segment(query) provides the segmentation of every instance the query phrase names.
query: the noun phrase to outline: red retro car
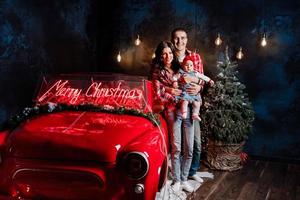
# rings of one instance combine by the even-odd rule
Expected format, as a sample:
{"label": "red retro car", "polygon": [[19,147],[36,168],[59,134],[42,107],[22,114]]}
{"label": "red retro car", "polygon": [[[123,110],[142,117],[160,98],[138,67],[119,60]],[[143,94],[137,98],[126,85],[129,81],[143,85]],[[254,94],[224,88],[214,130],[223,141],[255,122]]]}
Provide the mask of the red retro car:
{"label": "red retro car", "polygon": [[156,193],[163,185],[166,179],[167,165],[167,152],[168,142],[166,122],[159,116],[152,113],[152,84],[142,77],[113,74],[103,75],[64,75],[56,77],[45,77],[37,93],[36,102],[33,107],[24,109],[22,113],[11,119],[5,124],[0,132],[0,199],[62,199],[102,199],[106,200],[123,199],[142,199],[151,200],[155,198]]}

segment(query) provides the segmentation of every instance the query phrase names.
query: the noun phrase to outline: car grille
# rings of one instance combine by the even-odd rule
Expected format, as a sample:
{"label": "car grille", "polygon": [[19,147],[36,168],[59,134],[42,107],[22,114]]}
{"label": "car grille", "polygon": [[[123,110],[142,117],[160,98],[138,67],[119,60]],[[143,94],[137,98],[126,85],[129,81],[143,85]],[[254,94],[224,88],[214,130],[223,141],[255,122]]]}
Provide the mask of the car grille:
{"label": "car grille", "polygon": [[13,186],[15,191],[15,195],[21,197],[25,198],[44,199],[52,199],[50,200],[59,199],[61,200],[66,199],[70,200],[73,199],[97,199],[97,197],[100,197],[103,192],[104,183],[102,179],[94,174],[86,172],[74,171],[70,171],[47,169],[20,169],[14,173],[13,178]]}

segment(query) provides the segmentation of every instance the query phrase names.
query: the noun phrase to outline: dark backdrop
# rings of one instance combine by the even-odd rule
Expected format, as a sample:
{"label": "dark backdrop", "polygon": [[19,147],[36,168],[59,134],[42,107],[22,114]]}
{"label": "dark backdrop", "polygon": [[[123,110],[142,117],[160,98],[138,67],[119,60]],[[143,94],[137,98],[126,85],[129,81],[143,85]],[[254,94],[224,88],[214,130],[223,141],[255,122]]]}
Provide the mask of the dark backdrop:
{"label": "dark backdrop", "polygon": [[[255,109],[256,115],[253,132],[246,144],[246,151],[251,155],[300,161],[300,147],[299,126],[300,110],[299,104],[300,98],[300,67],[299,63],[300,55],[299,41],[300,33],[300,6],[298,0],[238,0],[230,1],[220,0],[216,1],[198,0],[130,0],[102,2],[95,0],[55,0],[51,1],[37,0],[1,0],[0,6],[0,122],[31,104],[36,86],[41,75],[52,73],[100,72],[104,71],[143,75],[148,75],[151,57],[157,43],[162,40],[168,40],[172,29],[178,26],[184,26],[189,32],[189,48],[200,53],[204,61],[206,74],[213,77],[217,73],[215,65],[219,53],[228,44],[231,57],[234,61],[236,52],[241,45],[246,56],[239,63],[240,80],[247,86],[247,91]],[[265,49],[259,46],[259,40],[263,32],[267,33],[268,45]],[[223,40],[221,47],[216,48],[213,41],[219,31]],[[136,48],[133,43],[138,33],[143,43]],[[116,55],[120,51],[122,55],[122,63],[116,63]]]}

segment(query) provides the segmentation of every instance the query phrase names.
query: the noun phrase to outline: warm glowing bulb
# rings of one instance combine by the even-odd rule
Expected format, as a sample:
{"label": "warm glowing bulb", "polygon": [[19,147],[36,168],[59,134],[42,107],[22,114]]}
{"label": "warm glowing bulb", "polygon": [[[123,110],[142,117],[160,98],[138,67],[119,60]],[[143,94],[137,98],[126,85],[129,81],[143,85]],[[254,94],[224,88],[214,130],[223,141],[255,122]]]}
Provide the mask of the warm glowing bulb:
{"label": "warm glowing bulb", "polygon": [[261,41],[261,46],[264,47],[267,45],[266,37],[265,33]]}
{"label": "warm glowing bulb", "polygon": [[156,56],[155,53],[153,53],[152,56],[153,60]]}
{"label": "warm glowing bulb", "polygon": [[219,33],[215,41],[215,45],[219,46],[220,44],[221,46],[222,41],[220,37],[220,35]]}
{"label": "warm glowing bulb", "polygon": [[138,46],[140,45],[141,41],[139,38],[139,34],[137,38],[135,41],[135,45]]}
{"label": "warm glowing bulb", "polygon": [[117,61],[120,62],[121,62],[121,55],[119,51],[119,54],[117,56]]}
{"label": "warm glowing bulb", "polygon": [[242,47],[240,47],[240,48],[237,54],[236,53],[236,58],[240,60],[241,59],[245,56],[244,55],[242,51]]}

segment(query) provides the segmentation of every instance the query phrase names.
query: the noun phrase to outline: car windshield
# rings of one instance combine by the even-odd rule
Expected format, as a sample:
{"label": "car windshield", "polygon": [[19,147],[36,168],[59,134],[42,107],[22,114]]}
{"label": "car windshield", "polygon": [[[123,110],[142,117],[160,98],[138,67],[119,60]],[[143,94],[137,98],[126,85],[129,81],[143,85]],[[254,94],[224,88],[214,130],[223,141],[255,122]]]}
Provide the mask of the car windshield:
{"label": "car windshield", "polygon": [[145,79],[147,77],[137,76],[133,76],[118,74],[98,74],[94,75],[66,75],[48,76],[44,77],[37,93],[35,100],[36,104],[43,105],[51,103],[56,104],[75,105],[91,105],[99,107],[107,107],[131,109],[148,112],[152,110],[152,91],[151,83]]}

